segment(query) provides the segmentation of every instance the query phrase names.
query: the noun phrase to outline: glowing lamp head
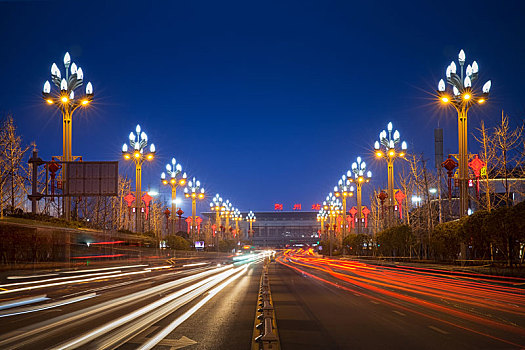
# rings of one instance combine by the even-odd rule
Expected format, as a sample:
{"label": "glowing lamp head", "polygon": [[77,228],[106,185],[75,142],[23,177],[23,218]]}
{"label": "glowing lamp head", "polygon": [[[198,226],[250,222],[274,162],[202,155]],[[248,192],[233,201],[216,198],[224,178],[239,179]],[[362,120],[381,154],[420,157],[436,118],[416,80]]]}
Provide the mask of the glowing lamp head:
{"label": "glowing lamp head", "polygon": [[375,141],[374,145],[374,149],[377,150],[379,150],[380,146],[380,145],[379,141]]}
{"label": "glowing lamp head", "polygon": [[71,73],[72,75],[77,73],[77,71],[78,69],[76,64],[74,63],[72,63],[71,66]]}
{"label": "glowing lamp head", "polygon": [[479,70],[479,69],[478,65],[476,61],[475,60],[472,64],[472,74],[477,74]]}
{"label": "glowing lamp head", "polygon": [[466,93],[463,95],[463,99],[466,100],[470,100],[471,97],[470,93]]}
{"label": "glowing lamp head", "polygon": [[89,100],[85,99],[84,98],[81,102],[83,106],[84,104],[84,106],[88,104],[89,104]]}
{"label": "glowing lamp head", "polygon": [[124,143],[122,147],[122,152],[126,153],[128,151],[128,147],[127,144]]}
{"label": "glowing lamp head", "polygon": [[136,127],[136,131],[137,135],[140,135],[141,129],[140,125],[137,125]]}
{"label": "glowing lamp head", "polygon": [[479,104],[481,104],[485,103],[486,100],[484,98],[480,98],[478,101]]}
{"label": "glowing lamp head", "polygon": [[446,70],[446,75],[447,79],[450,79],[451,77],[451,68],[449,65]]}
{"label": "glowing lamp head", "polygon": [[407,149],[407,145],[406,141],[403,141],[401,145],[402,150],[406,150]]}
{"label": "glowing lamp head", "polygon": [[136,159],[140,158],[140,153],[141,152],[135,151],[133,155]]}
{"label": "glowing lamp head", "polygon": [[464,87],[466,88],[470,88],[472,84],[471,81],[470,77],[468,75],[466,78],[465,76],[464,83]]}
{"label": "glowing lamp head", "polygon": [[166,175],[165,172],[162,172],[161,175],[161,179],[164,180],[166,179]]}
{"label": "glowing lamp head", "polygon": [[61,75],[60,71],[57,66],[56,63],[53,63],[51,69],[51,73],[53,76],[57,76],[59,79],[61,76]]}
{"label": "glowing lamp head", "polygon": [[445,90],[445,83],[443,79],[441,79],[438,84],[438,91],[440,92],[444,92]]}
{"label": "glowing lamp head", "polygon": [[70,64],[71,62],[70,54],[67,51],[66,54],[64,56],[64,65],[66,65],[66,66]]}
{"label": "glowing lamp head", "polygon": [[453,86],[453,90],[454,96],[458,96],[460,93],[456,86]]}
{"label": "glowing lamp head", "polygon": [[490,92],[491,86],[491,80],[488,81],[484,84],[482,89],[483,93],[488,94]]}
{"label": "glowing lamp head", "polygon": [[67,81],[64,79],[61,80],[60,88],[62,91],[66,91],[67,89]]}
{"label": "glowing lamp head", "polygon": [[391,158],[392,157],[395,156],[395,152],[392,150],[390,150],[388,154]]}
{"label": "glowing lamp head", "polygon": [[83,80],[83,71],[81,67],[80,66],[77,70],[76,75],[77,73],[77,80]]}
{"label": "glowing lamp head", "polygon": [[46,99],[46,102],[49,104],[53,104],[53,101],[50,99]]}
{"label": "glowing lamp head", "polygon": [[381,158],[383,156],[382,152],[378,151],[377,153],[376,151],[376,157]]}
{"label": "glowing lamp head", "polygon": [[448,96],[445,95],[441,97],[441,101],[444,103],[448,103],[450,100]]}
{"label": "glowing lamp head", "polygon": [[155,153],[156,151],[155,145],[152,143],[150,146],[150,151],[151,153]]}
{"label": "glowing lamp head", "polygon": [[387,126],[387,128],[389,132],[392,131],[393,127],[392,122],[389,122]]}
{"label": "glowing lamp head", "polygon": [[456,74],[456,69],[457,69],[456,65],[454,61],[452,61],[449,67],[450,67],[450,70],[452,74]]}
{"label": "glowing lamp head", "polygon": [[87,82],[89,83],[86,86],[86,94],[89,95],[93,95],[93,87],[91,82]]}
{"label": "glowing lamp head", "polygon": [[466,57],[465,53],[463,49],[461,49],[458,55],[458,58],[459,62],[465,62]]}
{"label": "glowing lamp head", "polygon": [[400,138],[400,134],[398,130],[397,129],[394,133],[393,138],[394,136],[394,140],[398,140]]}
{"label": "glowing lamp head", "polygon": [[65,95],[64,94],[61,98],[61,102],[66,103],[69,101],[69,98]]}
{"label": "glowing lamp head", "polygon": [[45,94],[49,94],[50,92],[51,87],[49,81],[46,81],[44,84],[43,89],[43,93]]}
{"label": "glowing lamp head", "polygon": [[124,159],[129,160],[130,159],[130,155],[126,153],[125,155],[124,153]]}

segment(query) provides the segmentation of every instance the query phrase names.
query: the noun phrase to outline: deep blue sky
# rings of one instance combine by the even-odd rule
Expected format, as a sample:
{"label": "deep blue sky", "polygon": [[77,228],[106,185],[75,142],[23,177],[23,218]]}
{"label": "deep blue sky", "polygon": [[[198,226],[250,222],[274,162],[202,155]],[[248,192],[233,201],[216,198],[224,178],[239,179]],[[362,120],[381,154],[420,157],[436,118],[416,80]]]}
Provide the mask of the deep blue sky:
{"label": "deep blue sky", "polygon": [[[393,2],[389,1],[280,1],[107,1],[38,1],[0,2],[0,114],[12,113],[26,142],[35,141],[43,158],[61,154],[61,121],[59,115],[42,102],[40,92],[54,62],[61,65],[64,52],[69,51],[73,60],[83,68],[86,80],[93,81],[96,100],[92,108],[75,116],[73,127],[73,155],[83,155],[85,160],[120,160],[120,147],[138,122],[157,146],[157,159],[144,170],[144,183],[154,189],[160,188],[158,179],[166,162],[174,156],[188,173],[199,178],[211,197],[217,192],[243,210],[273,210],[273,203],[280,202],[289,210],[293,203],[303,203],[303,210],[322,200],[359,154],[365,158],[375,176],[371,186],[386,186],[386,165],[370,159],[372,146],[379,132],[392,120],[412,151],[423,152],[433,165],[433,130],[439,123],[445,131],[445,153],[457,152],[457,122],[454,113],[438,108],[431,95],[450,61],[456,60],[459,49],[465,49],[468,61],[478,60],[482,81],[493,79],[491,101],[481,109],[471,109],[469,124],[472,132],[482,118],[493,126],[504,108],[517,124],[525,115],[525,50],[524,1]],[[121,162],[121,172],[133,176],[132,166]]]}

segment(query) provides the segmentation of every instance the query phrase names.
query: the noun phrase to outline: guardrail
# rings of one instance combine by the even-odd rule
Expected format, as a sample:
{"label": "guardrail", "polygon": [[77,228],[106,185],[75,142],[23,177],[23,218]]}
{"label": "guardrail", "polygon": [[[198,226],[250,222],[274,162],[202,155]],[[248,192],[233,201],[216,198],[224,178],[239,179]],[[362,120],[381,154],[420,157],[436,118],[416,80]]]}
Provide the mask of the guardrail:
{"label": "guardrail", "polygon": [[[259,335],[255,337],[254,342],[252,345],[252,350],[260,349],[258,350],[280,349],[279,338],[277,332],[276,322],[274,312],[271,296],[268,273],[269,260],[266,259],[263,266],[259,292],[256,323],[254,333]],[[258,320],[261,322],[257,324]]]}

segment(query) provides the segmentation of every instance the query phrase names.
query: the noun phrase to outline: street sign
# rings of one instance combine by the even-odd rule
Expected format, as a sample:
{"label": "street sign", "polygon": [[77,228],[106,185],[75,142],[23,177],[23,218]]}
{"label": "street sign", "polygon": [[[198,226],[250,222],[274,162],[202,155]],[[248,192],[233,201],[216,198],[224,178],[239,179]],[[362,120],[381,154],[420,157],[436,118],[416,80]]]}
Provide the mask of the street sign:
{"label": "street sign", "polygon": [[65,165],[67,169],[66,174],[67,177],[66,182],[68,185],[66,196],[117,196],[118,192],[118,162],[66,162]]}

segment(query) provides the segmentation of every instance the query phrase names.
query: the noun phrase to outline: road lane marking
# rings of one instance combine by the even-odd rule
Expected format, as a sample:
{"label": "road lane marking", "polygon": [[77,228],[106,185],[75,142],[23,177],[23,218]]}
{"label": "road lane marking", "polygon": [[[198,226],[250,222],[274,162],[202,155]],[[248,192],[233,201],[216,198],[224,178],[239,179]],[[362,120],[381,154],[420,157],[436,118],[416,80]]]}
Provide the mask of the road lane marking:
{"label": "road lane marking", "polygon": [[370,302],[377,305],[381,303],[374,300],[370,300]]}
{"label": "road lane marking", "polygon": [[401,316],[405,316],[407,315],[399,311],[395,310],[393,310],[393,312]]}
{"label": "road lane marking", "polygon": [[450,334],[450,333],[434,326],[430,325],[431,326],[427,326],[431,329],[442,334],[446,335]]}

